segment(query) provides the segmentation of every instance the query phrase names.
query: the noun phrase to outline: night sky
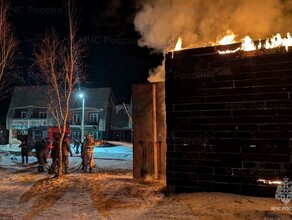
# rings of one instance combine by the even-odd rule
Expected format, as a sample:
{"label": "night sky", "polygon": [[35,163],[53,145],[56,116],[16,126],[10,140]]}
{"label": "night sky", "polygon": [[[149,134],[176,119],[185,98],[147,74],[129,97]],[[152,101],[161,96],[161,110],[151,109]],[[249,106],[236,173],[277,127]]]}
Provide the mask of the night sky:
{"label": "night sky", "polygon": [[[152,54],[150,50],[146,48],[138,47],[137,42],[140,36],[135,30],[133,22],[137,10],[135,1],[131,0],[77,0],[77,10],[79,10],[79,36],[86,42],[87,48],[85,64],[89,82],[93,82],[87,86],[94,87],[111,87],[117,99],[118,103],[125,102],[129,102],[131,93],[131,84],[136,83],[147,82],[148,73],[149,69],[158,66],[162,60],[162,54]],[[65,35],[67,34],[66,11],[64,8],[64,1],[56,0],[11,0],[11,11],[9,19],[11,21],[17,37],[20,41],[19,54],[17,62],[21,69],[22,75],[27,76],[27,72],[32,64],[33,45],[37,42],[38,38],[53,27],[60,33]],[[34,83],[32,79],[28,78],[30,83]]]}

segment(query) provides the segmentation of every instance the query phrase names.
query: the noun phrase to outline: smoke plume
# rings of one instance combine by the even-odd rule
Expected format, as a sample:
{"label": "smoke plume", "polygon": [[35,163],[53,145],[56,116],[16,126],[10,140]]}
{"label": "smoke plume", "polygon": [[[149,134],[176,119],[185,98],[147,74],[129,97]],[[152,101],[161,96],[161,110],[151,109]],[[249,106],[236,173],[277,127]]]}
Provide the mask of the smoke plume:
{"label": "smoke plume", "polygon": [[246,34],[255,40],[268,38],[277,33],[284,35],[291,30],[292,16],[292,3],[288,0],[142,0],[141,2],[138,6],[139,9],[134,21],[136,30],[141,36],[139,43],[140,46],[146,46],[153,49],[155,52],[164,53],[174,48],[177,39],[181,36],[183,41],[182,46],[184,48],[209,46],[213,44],[229,30],[232,30],[237,36],[239,42]]}

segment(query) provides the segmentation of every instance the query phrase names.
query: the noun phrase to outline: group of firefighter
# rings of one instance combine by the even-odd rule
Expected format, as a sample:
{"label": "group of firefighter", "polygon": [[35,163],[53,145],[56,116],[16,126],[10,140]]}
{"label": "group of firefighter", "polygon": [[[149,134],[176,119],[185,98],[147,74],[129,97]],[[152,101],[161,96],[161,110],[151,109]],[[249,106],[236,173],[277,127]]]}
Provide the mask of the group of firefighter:
{"label": "group of firefighter", "polygon": [[[64,136],[63,140],[60,146],[60,139],[58,135],[54,135],[53,140],[51,144],[48,139],[44,139],[35,142],[33,148],[35,148],[37,160],[38,160],[38,167],[37,172],[44,172],[48,171],[49,174],[58,173],[58,168],[61,164],[59,156],[59,147],[61,146],[62,155],[62,159],[63,171],[66,175],[68,173],[69,163],[69,155],[73,156],[71,149],[69,140],[67,135]],[[93,156],[94,146],[104,143],[104,141],[94,141],[92,134],[88,134],[88,135],[84,137],[84,140],[82,144],[77,140],[73,138],[75,153],[79,155],[79,148],[81,144],[81,152],[80,152],[82,160],[80,166],[84,172],[92,172],[92,168],[94,167],[94,160]],[[22,164],[28,164],[28,160],[29,148],[27,143],[24,141],[18,146],[21,148]],[[52,161],[50,166],[45,165],[49,162],[47,160],[49,152]]]}

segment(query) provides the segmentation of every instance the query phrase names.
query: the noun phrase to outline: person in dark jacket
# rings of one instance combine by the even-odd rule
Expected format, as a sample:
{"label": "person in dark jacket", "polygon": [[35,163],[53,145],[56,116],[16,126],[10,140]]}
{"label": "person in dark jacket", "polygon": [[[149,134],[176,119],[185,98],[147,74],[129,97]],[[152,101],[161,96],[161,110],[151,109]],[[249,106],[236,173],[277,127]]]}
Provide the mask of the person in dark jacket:
{"label": "person in dark jacket", "polygon": [[85,165],[84,167],[85,162],[84,164],[85,158],[84,150],[85,146],[85,145],[87,141],[87,136],[84,136],[83,138],[83,142],[81,144],[81,150],[80,154],[81,152],[82,165],[82,169],[84,172],[85,169]]}
{"label": "person in dark jacket", "polygon": [[63,165],[65,169],[65,174],[69,173],[68,172],[69,162],[69,152],[71,156],[71,154],[72,154],[69,142],[67,136],[68,135],[65,135],[63,140],[62,147],[62,157]]}
{"label": "person in dark jacket", "polygon": [[36,171],[41,172],[46,172],[44,171],[44,167],[46,160],[47,152],[48,148],[47,143],[44,139],[39,142],[38,140],[35,144],[36,156],[38,160],[39,165],[38,166],[38,170]]}
{"label": "person in dark jacket", "polygon": [[54,139],[54,140],[52,144],[51,154],[52,162],[48,172],[50,173],[50,174],[55,172],[55,169],[58,164],[59,160],[59,139],[55,134]]}
{"label": "person in dark jacket", "polygon": [[25,165],[25,163],[28,164],[28,159],[29,147],[25,140],[23,140],[21,144],[19,146],[21,149],[22,165]]}
{"label": "person in dark jacket", "polygon": [[75,149],[75,153],[78,154],[79,154],[79,151],[80,143],[77,139],[73,139],[74,146],[72,147]]}
{"label": "person in dark jacket", "polygon": [[[49,172],[50,174],[55,172],[56,167],[60,165],[59,158],[59,138],[55,137],[55,141],[53,143],[52,148],[53,146],[51,153],[52,163],[49,169]],[[70,145],[68,140],[67,135],[65,135],[62,144],[62,158],[63,166],[65,170],[65,174],[69,173],[68,172],[69,162],[69,154],[71,154],[71,150]]]}

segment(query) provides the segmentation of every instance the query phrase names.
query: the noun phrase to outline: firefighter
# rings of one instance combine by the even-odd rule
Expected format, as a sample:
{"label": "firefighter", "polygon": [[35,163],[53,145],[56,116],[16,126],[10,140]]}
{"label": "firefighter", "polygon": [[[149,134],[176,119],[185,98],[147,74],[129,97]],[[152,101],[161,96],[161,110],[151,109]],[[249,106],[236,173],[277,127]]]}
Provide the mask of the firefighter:
{"label": "firefighter", "polygon": [[84,150],[87,140],[87,136],[85,135],[84,134],[83,141],[81,144],[81,150],[80,154],[81,152],[82,166],[82,170],[84,170],[85,166],[84,165],[85,157]]}
{"label": "firefighter", "polygon": [[65,174],[68,174],[69,160],[69,152],[71,156],[71,154],[72,154],[70,146],[67,135],[65,135],[62,143],[62,159],[63,165],[65,169]]}
{"label": "firefighter", "polygon": [[28,159],[29,147],[25,140],[22,140],[22,142],[19,146],[21,149],[22,165],[28,164]]}
{"label": "firefighter", "polygon": [[[56,136],[54,136],[54,141],[52,145],[51,156],[52,159],[52,163],[49,169],[49,174],[51,174],[55,172],[56,166],[58,166],[60,165],[59,156],[59,138]],[[71,155],[70,151],[71,151],[69,142],[68,141],[67,135],[65,135],[62,144],[62,160],[65,171],[64,173],[66,174],[68,173],[69,161],[69,152]]]}
{"label": "firefighter", "polygon": [[54,139],[52,145],[51,154],[52,162],[48,172],[50,174],[55,172],[55,169],[58,164],[59,160],[58,158],[59,152],[58,154],[59,150],[59,137],[56,135],[54,135]]}
{"label": "firefighter", "polygon": [[87,169],[88,168],[89,168],[89,172],[92,172],[92,168],[93,168],[95,164],[94,165],[94,160],[93,156],[94,148],[95,146],[100,145],[104,142],[102,141],[96,141],[93,139],[93,135],[90,133],[87,138],[84,142],[82,148],[83,146],[83,160],[84,170],[86,173]]}
{"label": "firefighter", "polygon": [[38,140],[35,144],[36,156],[38,160],[38,170],[36,171],[41,172],[45,172],[44,169],[45,163],[47,158],[45,157],[47,157],[46,152],[47,154],[47,142],[43,139],[39,142]]}

